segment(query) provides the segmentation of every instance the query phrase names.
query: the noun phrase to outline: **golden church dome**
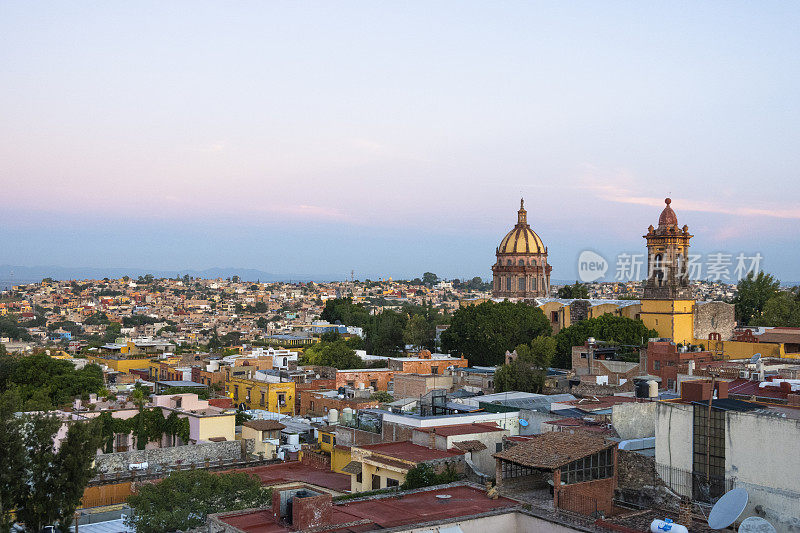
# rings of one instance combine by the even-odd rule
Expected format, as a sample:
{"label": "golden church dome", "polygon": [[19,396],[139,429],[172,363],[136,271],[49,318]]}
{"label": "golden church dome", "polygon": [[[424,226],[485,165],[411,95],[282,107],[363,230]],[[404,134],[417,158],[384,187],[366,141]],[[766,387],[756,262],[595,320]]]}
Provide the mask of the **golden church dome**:
{"label": "golden church dome", "polygon": [[541,239],[531,228],[527,223],[526,211],[522,199],[521,206],[518,212],[518,223],[502,240],[497,251],[498,254],[512,254],[545,253],[546,249]]}

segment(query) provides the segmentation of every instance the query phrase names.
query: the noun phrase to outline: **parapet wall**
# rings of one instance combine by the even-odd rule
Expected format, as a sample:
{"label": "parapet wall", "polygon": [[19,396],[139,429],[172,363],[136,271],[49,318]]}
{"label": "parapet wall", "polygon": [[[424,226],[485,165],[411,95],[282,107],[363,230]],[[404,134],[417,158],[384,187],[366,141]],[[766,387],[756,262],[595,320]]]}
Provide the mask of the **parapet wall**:
{"label": "parapet wall", "polygon": [[[245,456],[243,449],[242,441],[235,441],[212,442],[181,446],[130,451],[98,455],[95,460],[98,473],[106,474],[121,471],[129,472],[129,464],[135,464],[148,463],[148,467],[196,464],[203,464],[207,461],[238,461]],[[244,441],[246,446],[248,442],[252,445],[252,441]]]}

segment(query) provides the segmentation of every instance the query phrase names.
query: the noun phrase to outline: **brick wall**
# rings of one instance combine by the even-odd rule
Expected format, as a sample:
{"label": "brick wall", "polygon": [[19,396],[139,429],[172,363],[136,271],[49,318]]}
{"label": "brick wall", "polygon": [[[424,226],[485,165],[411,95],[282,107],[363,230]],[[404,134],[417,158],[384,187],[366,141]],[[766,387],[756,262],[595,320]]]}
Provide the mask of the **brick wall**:
{"label": "brick wall", "polygon": [[375,386],[375,390],[387,391],[389,382],[393,379],[394,372],[384,370],[374,371],[365,370],[357,371],[339,370],[336,375],[335,388],[344,387],[351,383],[354,388],[359,388],[359,383],[363,383],[364,388],[370,387],[374,381]]}
{"label": "brick wall", "polygon": [[394,379],[394,399],[413,398],[418,398],[426,394],[435,388],[451,390],[453,383],[453,376],[436,375],[435,378],[429,375],[407,374],[395,374]]}
{"label": "brick wall", "polygon": [[354,410],[377,407],[379,406],[379,402],[375,400],[356,400],[324,397],[316,394],[312,391],[306,391],[301,396],[300,404],[298,412],[301,416],[311,413],[321,416],[325,414],[331,409],[336,409],[341,413],[344,408],[348,407]]}
{"label": "brick wall", "polygon": [[322,526],[329,524],[331,520],[332,508],[332,495],[328,492],[311,496],[301,497],[294,496],[292,503],[293,528],[299,531]]}
{"label": "brick wall", "polygon": [[561,508],[585,514],[590,514],[596,510],[609,514],[613,508],[613,499],[618,482],[618,454],[615,446],[614,451],[614,475],[609,478],[564,485],[560,484],[560,471],[555,471],[554,476],[554,481],[557,488],[554,492],[554,505]]}

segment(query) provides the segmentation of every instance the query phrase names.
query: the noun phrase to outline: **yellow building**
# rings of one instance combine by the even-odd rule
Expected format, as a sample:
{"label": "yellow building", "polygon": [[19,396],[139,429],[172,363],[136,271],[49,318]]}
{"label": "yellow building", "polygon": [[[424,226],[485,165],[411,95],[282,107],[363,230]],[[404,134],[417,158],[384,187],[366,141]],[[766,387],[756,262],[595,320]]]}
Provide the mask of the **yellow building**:
{"label": "yellow building", "polygon": [[244,440],[252,439],[254,441],[253,454],[260,455],[267,459],[273,459],[277,458],[277,452],[280,445],[280,436],[281,432],[286,426],[278,421],[272,420],[250,420],[243,423],[242,427],[241,438]]}
{"label": "yellow building", "polygon": [[113,356],[88,355],[87,358],[91,361],[100,365],[105,365],[118,372],[129,373],[133,369],[145,369],[149,367],[150,362],[150,358],[124,358]]}
{"label": "yellow building", "polygon": [[262,409],[272,412],[290,415],[295,415],[295,382],[271,383],[239,377],[233,377],[226,384],[226,389],[234,404],[245,409]]}
{"label": "yellow building", "polygon": [[341,470],[351,475],[351,492],[361,492],[386,488],[397,487],[403,483],[409,470],[421,463],[431,463],[437,471],[444,469],[447,464],[452,464],[458,469],[465,452],[457,451],[447,451],[434,449],[404,441],[367,445],[358,447],[354,446],[350,449],[352,460]]}
{"label": "yellow building", "polygon": [[668,338],[677,343],[692,344],[694,339],[694,316],[695,300],[681,300],[643,299],[641,306],[641,319],[648,328],[656,330],[661,338]]}
{"label": "yellow building", "polygon": [[620,300],[590,299],[584,300],[572,299],[542,298],[536,300],[539,307],[550,322],[554,334],[578,321],[598,317],[605,314],[610,314],[639,320],[642,307],[642,303],[638,300]]}

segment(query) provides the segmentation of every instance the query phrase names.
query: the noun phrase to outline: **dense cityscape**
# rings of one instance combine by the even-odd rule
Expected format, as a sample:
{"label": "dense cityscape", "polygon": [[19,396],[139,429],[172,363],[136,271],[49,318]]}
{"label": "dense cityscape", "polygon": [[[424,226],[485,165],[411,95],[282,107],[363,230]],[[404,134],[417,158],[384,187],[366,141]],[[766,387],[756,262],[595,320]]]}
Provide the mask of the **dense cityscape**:
{"label": "dense cityscape", "polygon": [[800,527],[800,248],[798,244],[800,143],[800,6],[792,3],[704,2],[687,3],[422,2],[216,2],[212,0],[75,3],[7,1],[2,8],[0,171],[0,533],[647,533],[798,533]]}

